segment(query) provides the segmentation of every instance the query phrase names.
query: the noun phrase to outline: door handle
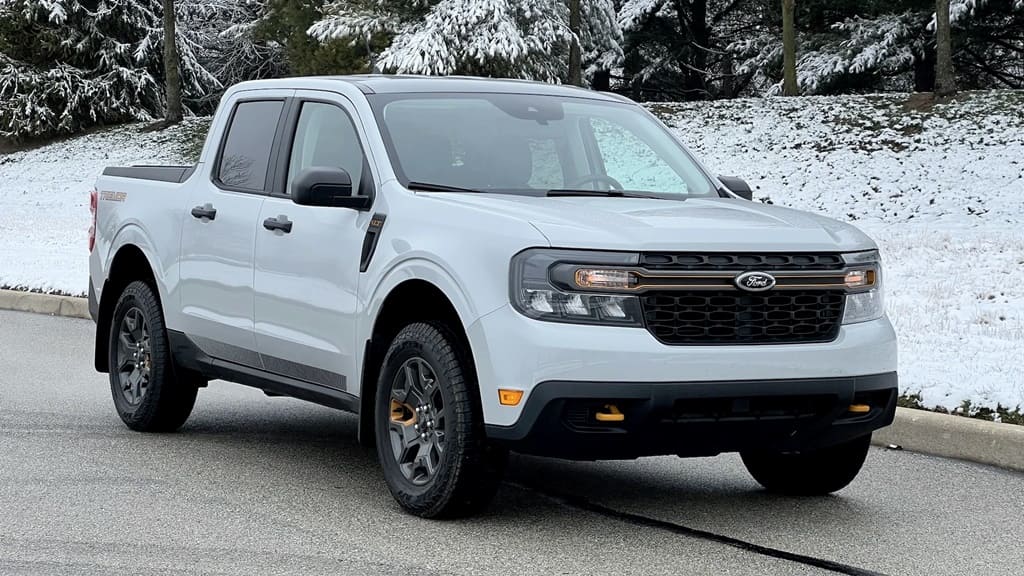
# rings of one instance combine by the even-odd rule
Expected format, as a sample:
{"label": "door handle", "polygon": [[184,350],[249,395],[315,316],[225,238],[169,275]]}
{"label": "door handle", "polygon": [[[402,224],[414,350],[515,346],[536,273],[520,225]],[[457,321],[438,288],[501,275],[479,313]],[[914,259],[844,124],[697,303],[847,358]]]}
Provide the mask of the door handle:
{"label": "door handle", "polygon": [[273,231],[279,230],[286,234],[291,232],[293,224],[293,222],[288,220],[287,215],[281,215],[276,218],[268,218],[264,220],[263,225],[265,229]]}
{"label": "door handle", "polygon": [[203,205],[194,207],[191,211],[192,216],[198,219],[206,219],[211,221],[215,219],[217,211],[210,202]]}

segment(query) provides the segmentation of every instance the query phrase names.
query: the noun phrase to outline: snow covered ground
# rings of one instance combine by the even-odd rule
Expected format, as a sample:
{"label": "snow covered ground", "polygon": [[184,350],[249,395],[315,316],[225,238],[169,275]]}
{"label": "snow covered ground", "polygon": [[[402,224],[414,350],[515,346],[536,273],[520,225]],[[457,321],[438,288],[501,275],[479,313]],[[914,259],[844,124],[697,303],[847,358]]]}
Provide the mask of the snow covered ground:
{"label": "snow covered ground", "polygon": [[190,120],[186,124],[161,132],[142,133],[140,124],[108,129],[27,151],[0,155],[0,215],[0,287],[83,295],[88,287],[87,231],[89,224],[89,193],[104,167],[114,165],[183,163],[188,151],[183,143],[190,141],[187,135],[205,122]]}
{"label": "snow covered ground", "polygon": [[[962,100],[926,111],[905,108],[906,95],[755,99],[651,106],[715,172],[747,178],[760,198],[854,222],[879,241],[885,262],[888,307],[901,339],[901,382],[905,392],[920,393],[926,406],[956,407],[966,400],[977,406],[1024,406],[1024,187],[1024,91],[969,94]],[[0,286],[82,295],[87,286],[86,231],[88,224],[88,191],[105,164],[183,163],[189,152],[183,144],[198,123],[169,131],[143,134],[137,125],[119,128],[0,157]]]}

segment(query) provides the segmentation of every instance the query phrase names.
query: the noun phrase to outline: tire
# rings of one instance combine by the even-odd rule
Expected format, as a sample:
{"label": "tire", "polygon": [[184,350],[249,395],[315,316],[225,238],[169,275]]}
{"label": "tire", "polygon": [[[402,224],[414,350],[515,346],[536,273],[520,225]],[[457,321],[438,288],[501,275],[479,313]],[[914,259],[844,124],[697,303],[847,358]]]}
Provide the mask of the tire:
{"label": "tire", "polygon": [[859,473],[866,458],[870,446],[871,434],[844,443],[812,451],[796,453],[764,452],[746,452],[741,454],[745,466],[754,479],[770,492],[796,496],[820,496],[838,491],[850,484]]}
{"label": "tire", "polygon": [[116,411],[128,428],[143,432],[172,432],[181,427],[190,415],[195,402],[198,386],[195,380],[186,378],[178,379],[172,359],[159,300],[151,287],[146,282],[136,281],[128,285],[121,294],[115,307],[111,323],[109,346],[110,385]]}
{"label": "tire", "polygon": [[490,502],[499,485],[507,458],[507,452],[489,445],[486,440],[477,385],[469,354],[445,326],[438,323],[414,323],[403,328],[393,340],[383,362],[375,403],[375,434],[378,454],[385,480],[394,498],[406,511],[424,518],[456,517],[469,515],[480,510]]}

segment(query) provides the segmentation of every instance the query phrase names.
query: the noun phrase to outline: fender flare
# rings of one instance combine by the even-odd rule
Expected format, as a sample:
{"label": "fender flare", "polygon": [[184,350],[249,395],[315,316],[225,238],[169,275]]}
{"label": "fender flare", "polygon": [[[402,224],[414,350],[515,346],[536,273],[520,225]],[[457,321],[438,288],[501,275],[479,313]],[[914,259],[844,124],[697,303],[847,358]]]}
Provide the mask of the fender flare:
{"label": "fender flare", "polygon": [[109,288],[112,267],[119,254],[128,246],[139,251],[149,266],[149,274],[153,279],[162,306],[166,299],[166,290],[162,269],[159,265],[159,258],[143,228],[135,223],[126,223],[115,235],[103,260],[102,267],[104,276],[97,301],[96,328],[94,348],[94,366],[98,372],[106,372],[109,368],[106,364],[107,340],[106,336],[109,331],[109,319],[119,294],[112,294]]}

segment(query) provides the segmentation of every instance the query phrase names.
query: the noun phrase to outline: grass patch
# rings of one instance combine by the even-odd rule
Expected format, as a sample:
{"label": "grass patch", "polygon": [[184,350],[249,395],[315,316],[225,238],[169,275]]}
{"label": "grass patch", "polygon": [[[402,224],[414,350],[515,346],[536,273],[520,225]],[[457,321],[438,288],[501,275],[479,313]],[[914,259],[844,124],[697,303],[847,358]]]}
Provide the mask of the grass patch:
{"label": "grass patch", "polygon": [[1019,405],[1013,409],[999,404],[994,408],[974,405],[970,400],[964,400],[959,407],[951,410],[941,407],[927,407],[922,402],[922,396],[918,393],[909,394],[905,393],[900,395],[897,401],[897,406],[905,408],[922,410],[945,414],[965,417],[994,422],[1024,426],[1024,413]]}

